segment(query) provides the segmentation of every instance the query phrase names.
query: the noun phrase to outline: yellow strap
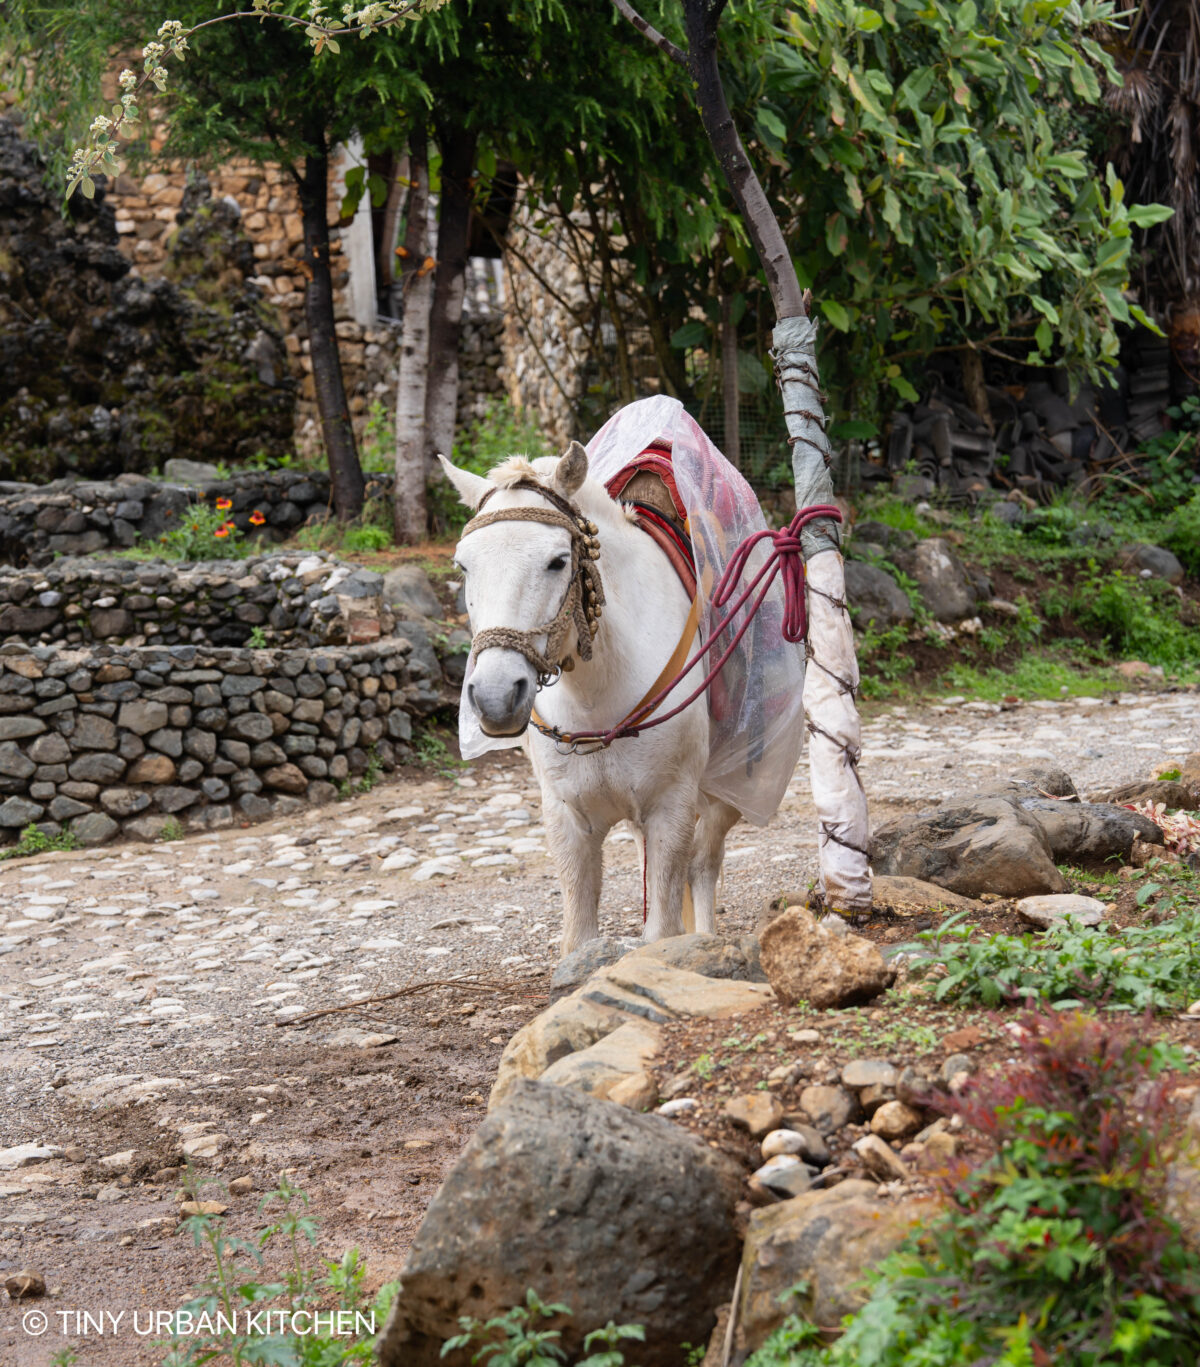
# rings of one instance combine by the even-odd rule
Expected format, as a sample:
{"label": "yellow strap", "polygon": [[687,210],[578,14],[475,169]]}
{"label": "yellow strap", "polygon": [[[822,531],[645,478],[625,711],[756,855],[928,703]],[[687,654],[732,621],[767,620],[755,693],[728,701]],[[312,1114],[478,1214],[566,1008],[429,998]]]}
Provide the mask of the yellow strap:
{"label": "yellow strap", "polygon": [[[655,697],[682,668],[686,662],[698,631],[702,607],[701,596],[698,592],[693,601],[681,636],[674,651],[656,679],[634,708],[630,710],[614,730],[623,726],[644,707],[649,700]],[[539,726],[548,726],[534,709],[531,713],[531,721]],[[638,720],[643,721],[653,715],[653,711]],[[564,739],[570,739],[569,735],[564,732]]]}

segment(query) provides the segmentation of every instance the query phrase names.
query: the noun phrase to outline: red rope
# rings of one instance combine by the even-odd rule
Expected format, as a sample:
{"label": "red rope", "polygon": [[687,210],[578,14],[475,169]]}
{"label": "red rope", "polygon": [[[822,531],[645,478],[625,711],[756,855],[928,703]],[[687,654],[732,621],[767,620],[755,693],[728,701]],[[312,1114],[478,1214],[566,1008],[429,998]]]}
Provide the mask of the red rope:
{"label": "red rope", "polygon": [[[834,505],[816,505],[798,511],[788,526],[777,531],[765,529],[751,535],[737,547],[713,593],[713,607],[723,608],[730,599],[756,545],[769,537],[773,548],[761,568],[711,634],[709,639],[662,689],[611,730],[564,733],[548,727],[540,729],[550,737],[570,743],[596,741],[604,748],[623,736],[633,736],[671,720],[697,700],[708,689],[735,650],[766,597],[777,574],[783,573],[785,602],[782,634],[787,641],[798,642],[806,637],[805,568],[800,533],[810,521],[827,518],[841,523],[842,515]],[[757,589],[758,595],[732,639],[694,691],[670,711],[657,716],[650,715],[708,653]]]}

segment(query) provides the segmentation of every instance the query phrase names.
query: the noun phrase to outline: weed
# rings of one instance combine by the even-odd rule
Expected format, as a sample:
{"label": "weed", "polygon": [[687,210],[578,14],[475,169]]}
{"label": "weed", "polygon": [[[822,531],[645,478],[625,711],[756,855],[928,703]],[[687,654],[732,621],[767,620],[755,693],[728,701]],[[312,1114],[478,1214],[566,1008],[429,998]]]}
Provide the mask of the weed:
{"label": "weed", "polygon": [[455,757],[450,751],[444,740],[432,730],[422,730],[416,736],[414,746],[418,762],[435,768],[443,774],[451,774],[457,768],[467,767],[466,762]]}
{"label": "weed", "polygon": [[265,632],[261,626],[254,626],[247,641],[247,645],[251,648],[265,648],[268,644],[268,640]]}
{"label": "weed", "polygon": [[1094,561],[1088,561],[1088,572],[1077,583],[1072,598],[1072,610],[1080,624],[1101,634],[1111,649],[1128,657],[1141,659],[1152,665],[1171,667],[1200,662],[1200,631],[1184,625],[1180,618],[1179,601],[1171,587],[1159,579],[1140,580],[1116,571],[1101,571]]}
{"label": "weed", "polygon": [[343,801],[352,796],[368,793],[379,782],[383,772],[382,763],[376,748],[372,746],[368,754],[367,768],[361,777],[356,780],[345,779],[338,786],[339,796]]}
{"label": "weed", "polygon": [[[567,1361],[567,1351],[560,1345],[561,1331],[539,1328],[539,1322],[572,1313],[566,1305],[544,1303],[531,1288],[524,1303],[484,1322],[461,1316],[459,1322],[463,1332],[444,1343],[442,1355],[461,1349],[478,1348],[471,1358],[473,1364],[486,1363],[488,1367],[553,1367]],[[583,1346],[584,1357],[575,1359],[575,1367],[623,1367],[625,1355],[616,1347],[622,1340],[645,1341],[645,1329],[639,1325],[616,1325],[611,1319],[606,1326],[585,1336]]]}
{"label": "weed", "polygon": [[295,536],[295,544],[305,550],[325,550],[340,553],[371,553],[387,549],[392,543],[393,524],[389,506],[384,499],[373,499],[367,502],[359,521],[345,524],[332,519],[302,527]]}
{"label": "weed", "polygon": [[1025,654],[1006,667],[991,666],[984,669],[960,662],[950,666],[939,681],[940,688],[968,694],[983,700],[994,701],[1013,695],[1023,698],[1074,696],[1097,696],[1120,686],[1107,671],[1079,669],[1070,663],[1041,654]]}
{"label": "weed", "polygon": [[861,1312],[844,1320],[845,1334],[828,1348],[821,1345],[819,1328],[793,1314],[750,1360],[746,1367],[911,1367],[918,1363],[949,1367],[988,1362],[1009,1367],[1047,1367],[1052,1361],[1079,1367],[1165,1367],[1195,1362],[1200,1346],[1200,1261],[1184,1246],[1178,1226],[1164,1213],[1164,1168],[1172,1127],[1170,1071],[1184,1063],[1182,1050],[1140,1041],[1136,1027],[1076,1017],[1028,1016],[1017,1025],[1023,1063],[984,1077],[946,1107],[995,1144],[995,1158],[974,1171],[949,1173],[941,1182],[944,1210],[870,1274],[871,1293]]}
{"label": "weed", "polygon": [[964,920],[969,913],[958,913],[933,930],[921,932],[918,938],[945,968],[932,993],[937,1000],[977,1001],[991,1007],[1003,1002],[1049,1003],[1062,1010],[1090,1000],[1113,1010],[1137,1011],[1183,1009],[1200,995],[1200,907],[1184,893],[1168,893],[1151,907],[1150,899],[1163,890],[1162,884],[1150,883],[1139,889],[1138,900],[1159,923],[1133,926],[1119,932],[1100,927],[1088,930],[1069,918],[1038,935],[998,935],[975,940],[976,928]]}
{"label": "weed", "polygon": [[705,1052],[692,1062],[692,1068],[701,1079],[708,1081],[712,1077],[715,1070],[719,1066],[713,1055],[709,1052]]}
{"label": "weed", "polygon": [[180,822],[175,817],[170,817],[164,824],[160,832],[159,838],[160,842],[172,842],[184,839],[185,832]]}
{"label": "weed", "polygon": [[867,627],[862,636],[858,648],[862,695],[867,698],[883,696],[891,691],[888,686],[913,671],[915,665],[912,657],[903,649],[909,643],[909,630],[902,624],[876,630],[873,624]]}
{"label": "weed", "polygon": [[373,400],[369,408],[368,417],[359,451],[361,467],[365,473],[389,472],[395,469],[395,435],[394,420],[391,410],[378,400]]}
{"label": "weed", "polygon": [[50,836],[35,824],[30,824],[22,830],[18,842],[12,846],[0,851],[0,860],[24,857],[54,851],[78,849],[79,840],[71,830],[65,830]]}
{"label": "weed", "polygon": [[[221,1216],[193,1215],[184,1222],[196,1247],[208,1249],[214,1269],[191,1300],[174,1312],[174,1331],[163,1367],[193,1367],[218,1359],[235,1364],[293,1364],[297,1367],[339,1367],[372,1362],[375,1336],[385,1320],[397,1283],[386,1284],[371,1303],[363,1291],[366,1269],[357,1250],[350,1250],[338,1262],[322,1260],[319,1268],[311,1266],[306,1254],[316,1239],[316,1220],[307,1213],[308,1197],[286,1179],[260,1203],[260,1209],[282,1207],[252,1242],[230,1235]],[[286,1267],[280,1280],[261,1281],[267,1250],[283,1254]],[[335,1323],[327,1318],[341,1310]],[[337,1333],[346,1326],[352,1334]]]}

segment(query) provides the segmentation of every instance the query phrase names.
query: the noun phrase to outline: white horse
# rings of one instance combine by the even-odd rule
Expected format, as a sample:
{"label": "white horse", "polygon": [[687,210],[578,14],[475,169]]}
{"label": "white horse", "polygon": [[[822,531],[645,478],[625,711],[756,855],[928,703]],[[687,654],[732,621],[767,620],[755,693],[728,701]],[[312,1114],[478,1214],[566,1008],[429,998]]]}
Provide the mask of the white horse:
{"label": "white horse", "polygon": [[[701,789],[709,755],[709,712],[704,696],[663,725],[599,750],[583,744],[575,753],[529,726],[533,719],[565,733],[610,729],[644,700],[686,631],[690,606],[685,590],[660,548],[589,473],[587,453],[574,442],[562,458],[510,459],[483,477],[441,462],[465,505],[474,510],[486,499],[485,513],[466,528],[454,557],[465,578],[467,606],[476,647],[463,699],[487,736],[521,736],[542,791],[543,817],[565,900],[564,955],[597,935],[604,837],[617,822],[630,820],[640,840],[647,895],[646,940],[684,933],[685,895],[690,891],[695,931],[714,932],[716,891],[728,831],[740,817],[738,810]],[[604,600],[592,641],[579,641],[585,618],[566,612],[580,555],[587,559],[588,522],[593,525]],[[538,692],[540,665],[567,666],[553,686]],[[695,688],[695,671],[659,709],[666,712]],[[510,520],[513,510],[534,510],[535,520]],[[582,531],[575,532],[563,512],[579,515]]]}

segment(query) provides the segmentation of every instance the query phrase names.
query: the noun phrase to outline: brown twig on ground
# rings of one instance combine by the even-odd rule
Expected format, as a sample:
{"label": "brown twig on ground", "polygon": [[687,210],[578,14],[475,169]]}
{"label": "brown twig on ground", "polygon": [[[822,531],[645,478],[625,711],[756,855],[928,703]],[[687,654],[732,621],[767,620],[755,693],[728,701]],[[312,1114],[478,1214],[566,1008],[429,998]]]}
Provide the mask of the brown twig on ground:
{"label": "brown twig on ground", "polygon": [[333,1014],[356,1012],[361,1007],[406,997],[434,988],[475,988],[496,993],[519,994],[526,984],[521,984],[474,978],[460,978],[447,980],[436,980],[411,984],[391,993],[375,995],[289,1019],[275,1022],[277,1028],[301,1024]]}

